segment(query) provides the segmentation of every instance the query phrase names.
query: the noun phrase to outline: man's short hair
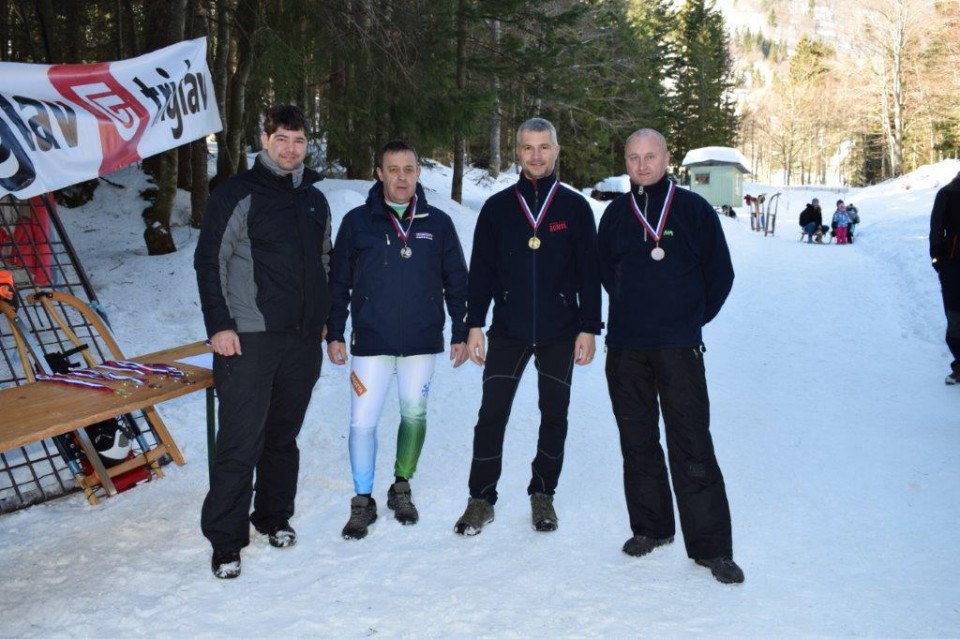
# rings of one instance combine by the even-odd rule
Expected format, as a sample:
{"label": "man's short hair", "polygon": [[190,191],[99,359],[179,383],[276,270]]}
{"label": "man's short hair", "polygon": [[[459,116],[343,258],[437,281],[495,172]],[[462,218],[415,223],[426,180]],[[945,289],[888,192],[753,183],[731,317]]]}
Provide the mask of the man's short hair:
{"label": "man's short hair", "polygon": [[551,142],[556,145],[558,142],[557,131],[553,124],[545,119],[537,117],[526,120],[518,127],[516,137],[516,145],[519,147],[522,132],[532,132],[537,133],[546,131],[550,133]]}
{"label": "man's short hair", "polygon": [[645,127],[637,130],[630,134],[624,143],[624,150],[635,138],[647,137],[651,137],[655,139],[664,151],[669,152],[666,140],[662,133],[653,128]]}
{"label": "man's short hair", "polygon": [[383,168],[382,164],[384,156],[389,153],[406,152],[411,152],[414,156],[415,160],[418,164],[418,155],[414,147],[405,141],[400,139],[394,139],[383,145],[378,151],[376,157],[376,167]]}
{"label": "man's short hair", "polygon": [[292,131],[303,131],[304,135],[309,135],[309,125],[306,118],[300,108],[294,105],[288,105],[284,104],[271,106],[265,110],[263,128],[265,134],[269,137],[280,128]]}

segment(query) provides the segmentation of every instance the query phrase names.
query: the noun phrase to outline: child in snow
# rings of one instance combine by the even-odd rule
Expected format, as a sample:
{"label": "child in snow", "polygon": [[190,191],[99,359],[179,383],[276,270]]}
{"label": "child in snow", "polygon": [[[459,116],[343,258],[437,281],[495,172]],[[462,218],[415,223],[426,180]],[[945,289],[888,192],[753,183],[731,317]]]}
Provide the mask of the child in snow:
{"label": "child in snow", "polygon": [[850,224],[850,219],[843,201],[838,199],[837,207],[832,220],[835,230],[837,244],[848,244],[848,228]]}
{"label": "child in snow", "polygon": [[853,203],[848,203],[846,207],[846,211],[850,219],[850,223],[848,227],[847,236],[847,243],[854,243],[854,236],[856,227],[860,222],[858,210]]}

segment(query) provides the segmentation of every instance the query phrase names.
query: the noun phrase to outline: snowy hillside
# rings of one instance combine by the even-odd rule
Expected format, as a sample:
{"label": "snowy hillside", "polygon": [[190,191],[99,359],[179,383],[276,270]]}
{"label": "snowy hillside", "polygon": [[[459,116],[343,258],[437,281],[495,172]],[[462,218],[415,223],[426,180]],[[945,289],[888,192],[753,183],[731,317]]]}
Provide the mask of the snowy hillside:
{"label": "snowy hillside", "polygon": [[[776,236],[752,233],[742,208],[738,219],[722,218],[738,277],[726,306],[705,331],[714,439],[732,510],[735,557],[747,575],[743,586],[723,586],[686,557],[680,541],[637,560],[619,551],[630,532],[623,498],[617,433],[607,397],[602,358],[575,371],[566,461],[555,501],[561,528],[551,535],[532,531],[525,491],[539,423],[532,365],[521,385],[508,429],[496,521],[475,538],[460,538],[451,531],[466,502],[472,432],[480,399],[481,369],[469,363],[456,370],[440,358],[432,387],[427,442],[413,489],[422,521],[404,528],[383,512],[366,540],[348,543],[339,536],[353,495],[347,449],[349,367],[324,366],[300,439],[302,458],[296,527],[301,541],[290,550],[275,550],[258,534],[244,553],[243,576],[225,583],[210,576],[208,545],[198,526],[207,479],[204,402],[201,393],[162,405],[160,410],[190,463],[93,508],[78,494],[0,517],[0,637],[130,637],[809,637],[813,636],[942,637],[955,635],[960,627],[960,493],[960,388],[943,385],[949,361],[937,281],[927,258],[928,218],[935,190],[960,170],[960,163],[948,161],[878,187],[840,193],[816,187],[782,193]],[[125,189],[102,184],[93,204],[62,214],[126,353],[142,353],[204,338],[191,261],[197,232],[182,224],[175,229],[177,254],[146,257],[136,194],[144,184],[138,172],[129,168],[111,177]],[[837,197],[857,203],[863,223],[854,246],[798,243],[797,214],[813,196],[830,212]],[[516,179],[508,174],[492,186],[477,173],[466,175],[464,207],[449,201],[449,168],[424,170],[428,201],[452,214],[468,256],[477,212],[489,194]],[[376,498],[384,504],[392,470],[398,407],[391,396],[381,419]],[[370,183],[327,179],[321,185],[339,219],[362,200]],[[745,192],[773,194],[774,188],[748,184]]]}

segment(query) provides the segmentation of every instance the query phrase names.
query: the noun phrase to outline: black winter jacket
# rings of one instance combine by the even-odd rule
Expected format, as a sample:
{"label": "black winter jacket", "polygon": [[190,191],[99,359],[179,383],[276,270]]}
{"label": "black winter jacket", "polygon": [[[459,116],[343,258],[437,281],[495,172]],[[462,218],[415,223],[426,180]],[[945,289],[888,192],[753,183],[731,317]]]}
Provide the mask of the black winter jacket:
{"label": "black winter jacket", "polygon": [[960,173],[952,181],[939,190],[936,195],[931,217],[930,246],[930,258],[935,258],[944,265],[960,265]]}
{"label": "black winter jacket", "polygon": [[822,218],[822,210],[820,206],[811,203],[806,205],[805,209],[801,213],[799,219],[799,226],[804,227],[811,222],[815,222],[818,228],[823,225]]}
{"label": "black winter jacket", "polygon": [[[382,182],[377,182],[370,190],[365,204],[348,212],[339,227],[334,248],[331,287],[333,304],[328,325],[327,342],[344,341],[345,326],[348,315],[352,314],[351,354],[362,356],[386,355],[405,356],[443,352],[444,300],[452,322],[452,343],[466,342],[465,316],[467,291],[467,271],[461,245],[452,221],[446,213],[428,204],[421,184],[417,184],[416,216],[409,231],[407,243],[412,252],[407,259],[400,255],[405,244],[390,218],[396,214],[384,203]],[[405,216],[401,226],[406,230],[408,221]]]}
{"label": "black winter jacket", "polygon": [[285,331],[320,336],[327,319],[330,306],[327,278],[330,255],[330,211],[325,195],[312,185],[322,179],[319,173],[305,167],[300,185],[294,188],[291,176],[280,176],[264,166],[258,157],[251,169],[231,178],[214,191],[208,199],[194,258],[202,311],[208,336],[227,329],[243,332]]}
{"label": "black winter jacket", "polygon": [[598,234],[598,250],[603,284],[609,295],[609,313],[606,342],[609,347],[639,349],[695,347],[702,343],[702,327],[716,316],[731,290],[734,276],[730,255],[717,213],[701,196],[676,186],[660,245],[666,254],[661,261],[654,260],[651,253],[656,244],[646,233],[631,206],[630,199],[635,198],[651,226],[656,230],[666,199],[669,183],[666,177],[656,184],[645,188],[648,198],[638,197],[638,186],[611,202],[601,218]]}
{"label": "black winter jacket", "polygon": [[491,196],[482,207],[476,225],[471,260],[467,327],[484,327],[491,300],[494,304],[492,323],[488,334],[492,337],[503,337],[530,343],[544,343],[574,336],[582,332],[599,334],[603,326],[601,315],[601,292],[596,254],[596,225],[592,210],[583,196],[564,186],[559,186],[537,233],[541,244],[537,251],[527,245],[534,233],[517,199],[519,193],[536,216],[556,180],[555,174],[536,181],[521,177],[516,186],[511,186]]}

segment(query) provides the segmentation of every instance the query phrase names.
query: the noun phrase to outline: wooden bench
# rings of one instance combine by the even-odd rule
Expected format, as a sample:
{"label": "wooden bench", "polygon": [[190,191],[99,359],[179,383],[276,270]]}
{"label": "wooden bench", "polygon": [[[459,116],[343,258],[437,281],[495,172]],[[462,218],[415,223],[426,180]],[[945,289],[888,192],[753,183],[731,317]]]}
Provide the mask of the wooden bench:
{"label": "wooden bench", "polygon": [[[109,331],[92,312],[92,320],[116,360],[130,359],[135,362],[173,365],[187,374],[184,380],[162,375],[151,375],[143,378],[146,384],[121,388],[117,383],[103,382],[117,391],[108,393],[37,381],[31,366],[25,366],[28,383],[0,390],[0,452],[67,433],[74,432],[93,470],[90,474],[74,472],[76,480],[91,504],[99,503],[94,489],[101,486],[108,497],[116,493],[111,479],[140,466],[147,466],[156,477],[163,477],[158,460],[166,455],[179,465],[186,463],[184,457],[154,406],[159,403],[204,389],[208,390],[208,420],[211,413],[213,377],[211,369],[182,363],[178,360],[210,352],[210,347],[201,341],[131,358],[124,357]],[[83,428],[101,421],[140,410],[156,435],[158,445],[148,450],[140,450],[135,457],[108,469],[104,467]],[[31,361],[27,342],[15,324],[13,310],[8,304],[0,302],[0,310],[9,319],[22,363]],[[66,301],[63,293],[37,293],[28,297],[29,303],[44,304],[51,301]],[[97,364],[88,358],[88,367]]]}

